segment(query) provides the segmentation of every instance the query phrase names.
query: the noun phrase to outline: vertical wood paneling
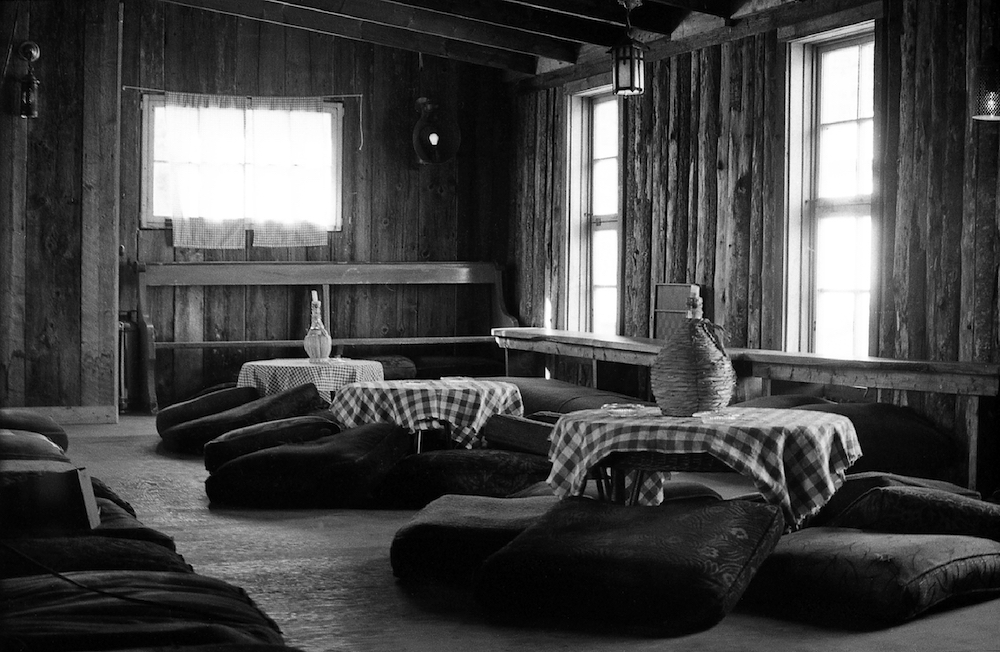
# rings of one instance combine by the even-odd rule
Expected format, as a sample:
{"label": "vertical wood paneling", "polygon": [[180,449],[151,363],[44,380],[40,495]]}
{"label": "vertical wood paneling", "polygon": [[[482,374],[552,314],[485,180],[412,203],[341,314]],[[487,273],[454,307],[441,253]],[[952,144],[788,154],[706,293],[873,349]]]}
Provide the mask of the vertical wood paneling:
{"label": "vertical wood paneling", "polygon": [[[711,47],[698,52],[702,80],[697,101],[699,105],[698,157],[701,162],[698,173],[698,244],[695,282],[714,288],[716,273],[716,254],[717,248],[719,141],[720,113],[721,47]],[[721,294],[717,289],[714,293]]]}
{"label": "vertical wood paneling", "polygon": [[[650,328],[650,287],[664,277],[667,253],[662,246],[666,224],[666,208],[659,200],[663,195],[653,190],[661,182],[665,164],[667,141],[652,131],[660,126],[659,115],[668,96],[668,85],[651,83],[649,92],[637,97],[626,98],[621,104],[624,129],[622,166],[624,215],[622,217],[623,279],[635,279],[635,283],[622,283],[622,333],[633,336],[647,336]],[[653,80],[665,78],[669,73],[669,61],[651,63],[649,78]]]}

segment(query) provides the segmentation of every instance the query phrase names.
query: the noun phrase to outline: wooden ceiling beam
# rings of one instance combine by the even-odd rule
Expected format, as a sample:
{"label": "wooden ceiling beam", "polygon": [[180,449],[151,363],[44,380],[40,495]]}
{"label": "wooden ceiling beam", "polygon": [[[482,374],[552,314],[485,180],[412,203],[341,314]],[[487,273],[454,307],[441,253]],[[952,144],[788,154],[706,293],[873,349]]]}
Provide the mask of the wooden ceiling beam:
{"label": "wooden ceiling beam", "polygon": [[[721,2],[718,0],[644,0],[643,6],[650,4],[657,4],[684,10],[690,12],[700,13],[728,19],[733,15],[733,9],[730,2]],[[638,14],[642,7],[634,11],[634,14]]]}
{"label": "wooden ceiling beam", "polygon": [[[585,16],[592,20],[619,27],[624,26],[626,9],[615,0],[499,0],[500,4],[517,5],[534,9],[551,12],[565,16]],[[635,29],[662,35],[669,35],[687,13],[686,11],[656,4],[646,3],[632,12],[630,22]]]}
{"label": "wooden ceiling beam", "polygon": [[419,33],[400,28],[381,25],[354,18],[346,18],[284,3],[280,4],[266,0],[158,0],[164,3],[190,7],[218,13],[386,46],[527,74],[535,74],[538,66],[538,57],[532,55]]}

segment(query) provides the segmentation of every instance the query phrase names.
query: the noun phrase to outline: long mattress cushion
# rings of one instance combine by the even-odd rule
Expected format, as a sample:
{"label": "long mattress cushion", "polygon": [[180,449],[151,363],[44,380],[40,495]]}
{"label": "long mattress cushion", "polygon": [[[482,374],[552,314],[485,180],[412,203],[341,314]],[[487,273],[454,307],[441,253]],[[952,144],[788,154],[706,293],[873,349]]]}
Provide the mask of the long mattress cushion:
{"label": "long mattress cushion", "polygon": [[29,431],[0,427],[0,460],[52,460],[64,462],[70,462],[63,449],[49,438],[42,434]]}
{"label": "long mattress cushion", "polygon": [[614,392],[586,387],[555,379],[528,377],[499,377],[494,379],[518,385],[524,407],[524,415],[531,417],[533,413],[546,411],[564,413],[577,410],[598,408],[607,403],[637,403],[645,405],[655,405],[655,403]]}
{"label": "long mattress cushion", "polygon": [[552,466],[546,458],[532,454],[490,449],[449,449],[431,451],[410,455],[398,463],[386,476],[377,491],[377,497],[381,506],[399,509],[420,509],[433,500],[447,494],[474,495],[497,497],[505,497],[547,478]]}
{"label": "long mattress cushion", "polygon": [[779,540],[785,524],[780,511],[776,506],[737,500],[694,499],[673,501],[659,506],[627,506],[582,498],[568,498],[561,501],[515,539],[484,562],[475,578],[475,598],[493,614],[510,614],[534,618],[613,623],[622,626],[642,627],[661,634],[701,630],[717,623],[734,607],[755,572]]}
{"label": "long mattress cushion", "polygon": [[474,572],[485,559],[511,541],[559,501],[555,496],[527,498],[501,498],[461,495],[445,495],[428,504],[394,535],[390,550],[390,561],[395,576],[406,581],[436,581],[471,586]]}
{"label": "long mattress cushion", "polygon": [[283,644],[283,639],[275,623],[257,607],[242,589],[218,580],[192,573],[141,571],[84,571],[67,573],[66,576],[86,589],[56,577],[43,575],[0,580],[0,592],[4,607],[0,612],[0,649],[61,651],[66,650],[97,650],[176,645],[223,644]]}
{"label": "long mattress cushion", "polygon": [[814,527],[785,535],[760,569],[746,595],[746,601],[756,609],[812,620],[822,613],[822,619],[842,625],[891,625],[911,619],[953,598],[1000,594],[1000,543],[977,537],[951,535],[875,533],[848,528]]}
{"label": "long mattress cushion", "polygon": [[372,505],[372,491],[391,468],[408,453],[411,445],[411,435],[404,429],[392,424],[376,423],[363,425],[314,441],[283,445],[253,452],[236,458],[221,466],[206,479],[206,491],[212,503],[228,505],[277,508],[334,507],[366,507]]}
{"label": "long mattress cushion", "polygon": [[64,428],[57,423],[50,417],[39,414],[28,408],[0,408],[0,428],[33,432],[43,435],[57,445],[65,452],[68,448],[68,436]]}
{"label": "long mattress cushion", "polygon": [[313,383],[306,383],[278,393],[262,397],[225,410],[179,423],[163,430],[159,434],[168,448],[188,452],[201,452],[205,443],[232,430],[263,422],[306,415],[327,405]]}
{"label": "long mattress cushion", "polygon": [[187,400],[161,408],[156,414],[155,423],[157,432],[161,434],[168,429],[180,423],[217,413],[251,402],[260,398],[259,391],[254,387],[227,386],[221,387],[213,387]]}
{"label": "long mattress cushion", "polygon": [[910,408],[883,403],[831,403],[825,404],[802,405],[793,409],[821,411],[844,415],[850,418],[855,428],[864,455],[851,467],[851,472],[879,471],[908,476],[946,480],[954,480],[959,457],[955,441],[928,420]]}
{"label": "long mattress cushion", "polygon": [[0,547],[0,578],[6,578],[47,573],[52,571],[59,572],[102,570],[140,570],[174,572],[194,572],[179,554],[150,541],[121,539],[85,535],[81,536],[11,539]]}
{"label": "long mattress cushion", "polygon": [[480,437],[486,442],[487,447],[518,452],[531,453],[547,457],[549,452],[550,442],[549,438],[553,429],[553,425],[544,421],[540,421],[512,415],[496,414],[488,419],[479,432]]}
{"label": "long mattress cushion", "polygon": [[340,426],[331,420],[318,415],[305,415],[255,424],[232,430],[206,443],[203,450],[206,469],[211,473],[223,464],[242,455],[252,452],[289,443],[311,441],[332,435],[340,431]]}
{"label": "long mattress cushion", "polygon": [[166,534],[143,524],[132,514],[113,501],[105,498],[97,497],[96,501],[100,510],[100,524],[89,533],[96,536],[147,541],[158,545],[171,551],[176,549],[174,539]]}

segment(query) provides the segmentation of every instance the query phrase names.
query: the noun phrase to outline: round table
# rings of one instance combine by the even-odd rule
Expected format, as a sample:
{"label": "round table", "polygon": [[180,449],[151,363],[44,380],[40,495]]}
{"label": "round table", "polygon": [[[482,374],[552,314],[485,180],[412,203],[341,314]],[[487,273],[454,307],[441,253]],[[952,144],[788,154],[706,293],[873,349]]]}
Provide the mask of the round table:
{"label": "round table", "polygon": [[384,371],[381,362],[338,357],[315,361],[305,358],[259,360],[245,363],[241,368],[236,385],[256,387],[262,395],[274,394],[305,383],[313,383],[329,404],[333,393],[346,384],[361,381],[378,381],[384,379]]}

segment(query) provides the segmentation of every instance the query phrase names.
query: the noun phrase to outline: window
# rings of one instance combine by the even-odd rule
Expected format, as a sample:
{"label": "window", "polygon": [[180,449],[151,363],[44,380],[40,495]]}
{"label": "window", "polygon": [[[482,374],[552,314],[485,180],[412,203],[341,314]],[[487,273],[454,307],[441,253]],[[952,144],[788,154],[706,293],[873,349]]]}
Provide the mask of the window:
{"label": "window", "polygon": [[245,232],[252,229],[254,246],[289,246],[326,245],[328,232],[341,227],[341,179],[342,105],[317,98],[253,98],[169,93],[144,97],[144,131],[142,205],[142,226],[149,228],[173,227],[174,246],[217,248],[244,248],[246,241]]}
{"label": "window", "polygon": [[789,166],[788,170],[789,260],[787,343],[788,350],[807,350],[831,357],[868,356],[871,285],[872,233],[871,206],[873,178],[874,38],[870,25],[828,34],[789,44]]}
{"label": "window", "polygon": [[611,95],[573,95],[570,109],[570,204],[568,284],[568,328],[604,334],[617,334],[619,325],[620,245],[620,135],[618,97]]}

